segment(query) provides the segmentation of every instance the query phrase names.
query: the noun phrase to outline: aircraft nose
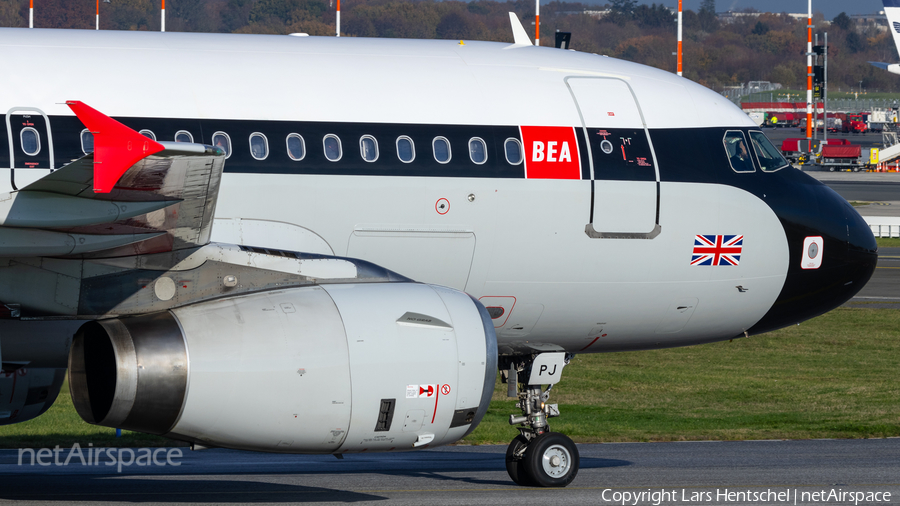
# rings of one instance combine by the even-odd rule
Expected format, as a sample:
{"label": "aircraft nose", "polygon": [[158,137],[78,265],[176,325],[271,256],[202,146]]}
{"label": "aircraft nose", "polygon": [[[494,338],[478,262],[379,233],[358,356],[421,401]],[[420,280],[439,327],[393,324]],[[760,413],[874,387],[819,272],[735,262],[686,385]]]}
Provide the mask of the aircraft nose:
{"label": "aircraft nose", "polygon": [[772,308],[748,333],[760,333],[791,325],[824,313],[841,305],[859,292],[873,274],[877,261],[877,244],[869,226],[851,205],[824,184],[806,185],[805,194],[794,200],[792,204],[776,211],[785,229],[789,251],[789,264],[787,276],[781,293]]}

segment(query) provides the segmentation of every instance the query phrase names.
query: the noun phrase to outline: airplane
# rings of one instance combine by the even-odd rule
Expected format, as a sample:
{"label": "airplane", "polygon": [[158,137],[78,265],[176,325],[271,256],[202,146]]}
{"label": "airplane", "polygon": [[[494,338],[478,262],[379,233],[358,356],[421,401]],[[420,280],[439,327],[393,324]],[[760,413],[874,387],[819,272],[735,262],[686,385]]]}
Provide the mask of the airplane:
{"label": "airplane", "polygon": [[[884,10],[895,46],[900,53],[900,1],[896,0],[883,0]],[[870,65],[886,70],[891,73],[900,74],[900,64],[896,63],[892,64],[881,62],[873,62],[869,61]]]}
{"label": "airplane", "polygon": [[832,190],[791,166],[745,113],[719,94],[665,71],[600,55],[533,46],[513,14],[514,43],[290,36],[13,29],[0,29],[0,61],[9,74],[0,86],[5,144],[0,150],[0,354],[0,425],[25,421],[49,409],[67,373],[73,404],[86,422],[167,436],[194,445],[270,452],[342,454],[423,449],[458,441],[476,427],[488,407],[498,372],[518,406],[509,421],[519,432],[506,451],[506,471],[519,485],[567,486],[581,465],[575,443],[549,426],[560,408],[548,400],[566,365],[579,354],[676,347],[748,337],[805,321],[839,306],[865,286],[878,260],[875,238],[858,213]]}

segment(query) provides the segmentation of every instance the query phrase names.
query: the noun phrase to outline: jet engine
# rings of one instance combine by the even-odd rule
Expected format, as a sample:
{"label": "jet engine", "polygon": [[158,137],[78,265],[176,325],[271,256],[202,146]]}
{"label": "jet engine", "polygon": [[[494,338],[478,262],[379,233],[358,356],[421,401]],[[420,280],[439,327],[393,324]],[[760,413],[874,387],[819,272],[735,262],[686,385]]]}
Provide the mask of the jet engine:
{"label": "jet engine", "polygon": [[69,360],[70,390],[78,414],[89,423],[168,436],[201,445],[287,453],[334,453],[401,450],[453,443],[473,430],[487,411],[498,366],[496,338],[489,314],[481,304],[457,290],[416,283],[348,283],[291,288],[221,299],[142,316],[93,321],[83,325],[75,335]]}

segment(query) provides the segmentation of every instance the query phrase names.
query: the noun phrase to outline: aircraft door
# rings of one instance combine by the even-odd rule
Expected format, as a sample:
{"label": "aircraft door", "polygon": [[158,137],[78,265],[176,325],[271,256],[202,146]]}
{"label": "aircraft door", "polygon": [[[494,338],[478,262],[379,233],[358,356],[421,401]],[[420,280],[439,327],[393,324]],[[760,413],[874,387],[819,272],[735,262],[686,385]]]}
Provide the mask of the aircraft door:
{"label": "aircraft door", "polygon": [[618,78],[569,76],[565,79],[578,109],[589,154],[592,178],[592,191],[590,219],[585,231],[592,238],[650,239],[659,235],[659,175],[650,137],[637,99],[626,81]]}
{"label": "aircraft door", "polygon": [[13,107],[6,113],[6,128],[8,137],[11,183],[13,189],[19,189],[45,176],[55,169],[52,136],[49,119],[45,113],[38,109],[29,107]]}

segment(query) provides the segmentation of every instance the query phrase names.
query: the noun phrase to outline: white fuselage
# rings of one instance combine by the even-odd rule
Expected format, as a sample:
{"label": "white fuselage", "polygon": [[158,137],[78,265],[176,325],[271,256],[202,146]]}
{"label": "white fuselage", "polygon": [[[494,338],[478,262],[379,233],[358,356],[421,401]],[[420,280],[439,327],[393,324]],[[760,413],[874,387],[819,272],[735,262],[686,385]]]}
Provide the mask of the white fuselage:
{"label": "white fuselage", "polygon": [[[674,74],[593,54],[487,42],[376,40],[372,39],[61,31],[0,29],[0,62],[13,72],[1,84],[0,109],[27,108],[35,118],[46,115],[55,146],[81,132],[55,126],[72,115],[62,102],[78,99],[121,121],[137,118],[167,120],[174,127],[154,133],[159,140],[173,140],[177,130],[190,131],[195,142],[212,143],[216,121],[265,134],[270,152],[266,160],[249,159],[250,137],[228,130],[234,154],[225,164],[212,240],[362,258],[412,278],[465,290],[491,308],[504,308],[494,321],[500,346],[551,345],[576,353],[676,346],[732,338],[749,330],[770,310],[784,287],[790,258],[787,234],[774,210],[761,197],[736,186],[709,181],[677,182],[659,175],[668,168],[651,142],[648,161],[656,171],[642,181],[603,179],[600,154],[583,152],[598,129],[633,129],[645,144],[650,132],[674,129],[754,128],[752,121],[723,97]],[[525,167],[492,158],[493,167],[524,171],[521,177],[494,177],[454,144],[453,163],[466,163],[464,177],[443,170],[428,143],[416,142],[416,156],[429,159],[412,174],[397,157],[395,135],[380,135],[380,128],[413,136],[424,125],[440,128],[512,127],[526,137],[533,127],[569,128],[580,147],[567,146],[584,178],[536,177],[536,158],[550,155],[550,143],[524,142]],[[303,128],[306,153],[321,154],[329,125],[371,125],[385,172],[370,170],[360,150],[360,137],[341,136],[343,164],[311,170],[287,157],[285,132]],[[739,266],[691,266],[693,245],[697,234],[744,235]],[[47,168],[30,168],[9,131],[16,187],[47,174]],[[55,150],[55,169],[82,153]],[[12,190],[10,168],[0,169],[0,193]],[[612,238],[585,233],[591,222],[596,232],[612,232]],[[711,170],[732,172],[726,161]],[[491,145],[487,157],[505,156]]]}

